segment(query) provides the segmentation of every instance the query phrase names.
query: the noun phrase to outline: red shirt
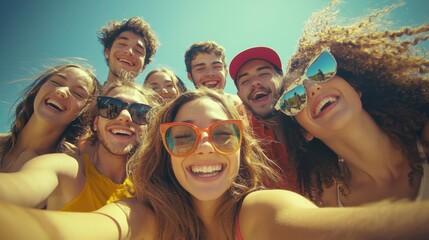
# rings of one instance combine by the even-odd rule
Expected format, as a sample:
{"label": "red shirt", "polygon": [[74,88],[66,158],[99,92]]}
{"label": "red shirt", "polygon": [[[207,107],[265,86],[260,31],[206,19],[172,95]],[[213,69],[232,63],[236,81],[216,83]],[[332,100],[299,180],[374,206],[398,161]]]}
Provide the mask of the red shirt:
{"label": "red shirt", "polygon": [[280,188],[297,192],[297,183],[296,172],[294,168],[289,164],[288,155],[286,148],[286,146],[276,139],[275,135],[273,130],[265,126],[262,121],[254,116],[253,114],[249,113],[248,115],[256,138],[260,141],[265,154],[271,159],[280,167],[283,172],[279,174],[283,177],[278,184]]}

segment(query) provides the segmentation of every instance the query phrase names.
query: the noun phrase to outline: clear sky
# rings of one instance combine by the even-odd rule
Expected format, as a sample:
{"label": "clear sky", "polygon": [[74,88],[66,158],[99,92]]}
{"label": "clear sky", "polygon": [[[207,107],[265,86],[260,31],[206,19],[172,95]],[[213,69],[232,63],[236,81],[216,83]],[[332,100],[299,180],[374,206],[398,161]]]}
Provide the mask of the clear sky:
{"label": "clear sky", "polygon": [[[294,51],[305,22],[310,17],[311,13],[328,5],[329,0],[301,0],[297,1],[285,0],[144,0],[79,0],[67,1],[45,0],[15,0],[2,2],[0,10],[0,72],[0,132],[8,133],[13,113],[11,108],[21,92],[35,78],[30,78],[41,72],[47,66],[59,63],[57,59],[78,57],[83,58],[96,69],[96,73],[101,83],[106,80],[108,68],[103,57],[101,44],[97,41],[97,31],[110,20],[120,20],[134,16],[141,16],[152,26],[161,43],[153,61],[139,77],[136,81],[141,83],[148,72],[154,68],[164,66],[171,68],[187,85],[189,89],[195,88],[187,78],[183,56],[187,48],[193,43],[199,41],[212,40],[223,46],[226,50],[228,64],[235,55],[244,49],[255,46],[269,46],[278,52],[285,66],[289,57]],[[408,0],[404,7],[394,11],[392,20],[401,25],[414,25],[429,22],[429,0]],[[394,1],[388,0],[342,0],[339,17],[348,19],[360,16],[370,9],[379,8]],[[236,94],[236,89],[228,75],[226,88],[226,92]]]}

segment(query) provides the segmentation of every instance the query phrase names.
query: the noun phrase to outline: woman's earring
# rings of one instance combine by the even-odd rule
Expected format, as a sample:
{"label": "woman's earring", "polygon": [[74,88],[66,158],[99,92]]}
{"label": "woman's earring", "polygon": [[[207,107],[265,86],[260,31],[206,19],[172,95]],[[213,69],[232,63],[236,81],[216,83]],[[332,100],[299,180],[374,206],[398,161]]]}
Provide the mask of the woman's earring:
{"label": "woman's earring", "polygon": [[307,132],[305,130],[303,133],[303,136],[307,143],[312,141],[314,138],[314,136],[313,136]]}

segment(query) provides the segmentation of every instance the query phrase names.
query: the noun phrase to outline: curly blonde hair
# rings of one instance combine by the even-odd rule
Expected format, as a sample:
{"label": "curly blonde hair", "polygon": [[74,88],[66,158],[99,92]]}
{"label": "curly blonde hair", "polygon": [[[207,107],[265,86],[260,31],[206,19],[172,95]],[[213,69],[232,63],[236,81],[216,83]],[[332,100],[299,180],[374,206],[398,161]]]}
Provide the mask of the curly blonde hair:
{"label": "curly blonde hair", "polygon": [[[290,82],[303,74],[309,62],[313,58],[328,46],[338,65],[337,75],[344,79],[357,90],[362,93],[361,99],[363,108],[369,113],[383,131],[394,141],[398,143],[408,160],[412,170],[409,175],[410,185],[417,176],[422,174],[421,160],[416,145],[416,141],[420,136],[425,122],[429,120],[429,89],[428,72],[429,60],[418,48],[418,44],[429,39],[429,24],[425,24],[415,27],[406,27],[396,30],[389,30],[383,29],[383,19],[392,9],[402,6],[402,1],[377,11],[353,24],[345,26],[335,25],[336,6],[339,1],[333,1],[328,7],[313,15],[308,23],[303,35],[299,41],[297,49],[289,61],[285,82]],[[302,130],[292,118],[284,118],[286,140],[290,160],[296,167],[301,193],[305,195],[318,204],[322,204],[323,185],[331,187],[336,179],[345,188],[340,189],[345,196],[348,190],[343,183],[343,174],[347,169],[339,163],[337,154],[317,138],[307,144],[302,135]]]}

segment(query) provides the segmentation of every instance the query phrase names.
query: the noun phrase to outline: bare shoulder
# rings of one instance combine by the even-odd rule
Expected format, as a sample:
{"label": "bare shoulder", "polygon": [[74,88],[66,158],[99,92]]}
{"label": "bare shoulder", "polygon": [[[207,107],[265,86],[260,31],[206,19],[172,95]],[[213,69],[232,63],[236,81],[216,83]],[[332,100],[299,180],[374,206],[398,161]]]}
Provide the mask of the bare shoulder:
{"label": "bare shoulder", "polygon": [[58,173],[59,174],[70,174],[75,175],[79,169],[81,165],[81,158],[73,157],[64,153],[48,153],[50,154],[45,154],[34,157],[23,166],[22,170],[29,169],[49,169]]}
{"label": "bare shoulder", "polygon": [[[254,239],[273,239],[269,237],[274,234],[273,232],[274,226],[282,226],[283,231],[287,231],[287,223],[291,221],[283,219],[294,219],[297,215],[300,209],[304,209],[317,208],[311,201],[296,193],[290,191],[278,189],[280,190],[263,190],[250,193],[245,198],[239,213],[239,222],[240,230],[244,238],[252,237]],[[290,218],[284,216],[291,216]]]}
{"label": "bare shoulder", "polygon": [[246,196],[243,202],[243,208],[247,207],[262,206],[273,208],[280,207],[308,206],[314,206],[314,204],[310,201],[304,197],[294,192],[286,190],[278,189],[273,189],[271,190],[264,190],[256,191],[251,193]]}

